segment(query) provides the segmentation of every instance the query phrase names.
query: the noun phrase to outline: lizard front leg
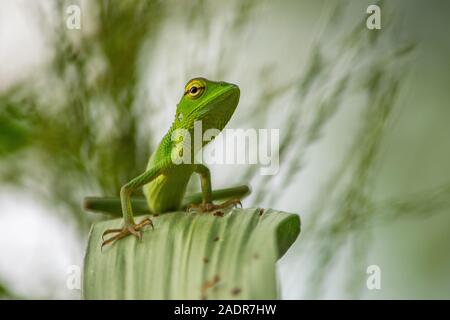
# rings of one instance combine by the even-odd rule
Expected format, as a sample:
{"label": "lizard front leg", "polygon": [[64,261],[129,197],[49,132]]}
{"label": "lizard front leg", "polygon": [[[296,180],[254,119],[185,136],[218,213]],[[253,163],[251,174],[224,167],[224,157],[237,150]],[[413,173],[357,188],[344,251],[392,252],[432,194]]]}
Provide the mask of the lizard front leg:
{"label": "lizard front leg", "polygon": [[[141,229],[149,224],[153,229],[153,224],[150,218],[147,218],[136,224],[134,219],[130,197],[134,190],[139,188],[153,180],[161,174],[164,167],[163,165],[158,165],[146,171],[123,186],[120,191],[121,205],[124,221],[124,225],[122,229],[109,229],[104,232],[102,236],[102,247],[108,244],[121,239],[131,234],[141,240]],[[105,240],[104,236],[115,232],[115,235]]]}

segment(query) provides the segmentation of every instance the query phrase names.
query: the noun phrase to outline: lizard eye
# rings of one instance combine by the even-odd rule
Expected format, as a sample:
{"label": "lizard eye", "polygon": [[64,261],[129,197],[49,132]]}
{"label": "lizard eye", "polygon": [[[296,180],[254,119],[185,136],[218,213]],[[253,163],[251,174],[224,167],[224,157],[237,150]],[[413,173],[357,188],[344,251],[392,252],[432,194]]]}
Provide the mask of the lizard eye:
{"label": "lizard eye", "polygon": [[200,79],[194,79],[190,81],[189,81],[185,89],[185,95],[193,99],[197,99],[198,98],[202,95],[205,90],[206,87],[204,82]]}
{"label": "lizard eye", "polygon": [[199,89],[198,87],[194,85],[195,86],[193,86],[189,89],[189,93],[192,95],[198,94],[197,93]]}

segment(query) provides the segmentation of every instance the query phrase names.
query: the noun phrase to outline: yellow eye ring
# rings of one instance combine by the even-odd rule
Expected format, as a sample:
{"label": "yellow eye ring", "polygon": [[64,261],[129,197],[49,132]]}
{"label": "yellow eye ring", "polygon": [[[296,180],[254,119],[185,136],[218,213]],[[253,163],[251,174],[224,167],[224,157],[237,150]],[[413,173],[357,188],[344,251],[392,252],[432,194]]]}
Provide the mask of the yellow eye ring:
{"label": "yellow eye ring", "polygon": [[198,98],[202,95],[205,90],[206,86],[205,82],[200,79],[193,79],[188,82],[185,88],[185,90],[184,94],[193,99],[197,99]]}

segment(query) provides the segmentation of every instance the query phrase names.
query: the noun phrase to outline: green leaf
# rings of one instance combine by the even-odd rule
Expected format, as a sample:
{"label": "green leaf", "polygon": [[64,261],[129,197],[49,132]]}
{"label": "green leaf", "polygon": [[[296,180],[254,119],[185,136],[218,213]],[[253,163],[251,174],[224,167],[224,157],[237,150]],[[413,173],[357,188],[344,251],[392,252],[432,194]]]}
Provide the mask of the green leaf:
{"label": "green leaf", "polygon": [[28,133],[24,126],[23,126],[18,122],[4,116],[0,115],[0,156],[9,155],[13,153],[26,145],[28,141]]}
{"label": "green leaf", "polygon": [[295,240],[300,232],[300,220],[298,215],[275,211],[252,208],[250,209],[225,209],[223,217],[208,214],[177,212],[163,214],[152,218],[155,228],[144,230],[141,242],[129,236],[111,245],[106,246],[101,251],[101,235],[107,228],[121,228],[122,218],[95,223],[91,230],[85,260],[83,286],[83,298],[89,299],[278,299],[278,289],[275,270],[276,261],[281,257]]}

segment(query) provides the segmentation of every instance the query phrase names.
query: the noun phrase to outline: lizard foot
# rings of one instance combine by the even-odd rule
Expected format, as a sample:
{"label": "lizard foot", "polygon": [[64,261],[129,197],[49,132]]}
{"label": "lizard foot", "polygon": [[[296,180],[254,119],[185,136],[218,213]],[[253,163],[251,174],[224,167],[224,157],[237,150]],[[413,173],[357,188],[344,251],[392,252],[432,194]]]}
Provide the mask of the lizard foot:
{"label": "lizard foot", "polygon": [[[143,220],[138,224],[130,225],[131,226],[126,226],[121,229],[109,229],[104,232],[102,236],[102,240],[103,240],[101,247],[102,248],[106,245],[110,243],[112,243],[125,237],[131,234],[133,235],[140,240],[141,238],[141,229],[146,226],[149,225],[153,228],[153,224],[151,219],[147,218]],[[115,233],[117,234],[105,240],[104,237],[108,234],[112,234],[110,233]]]}
{"label": "lizard foot", "polygon": [[226,208],[232,206],[236,207],[239,206],[242,208],[242,204],[240,200],[238,199],[231,199],[217,205],[212,203],[198,204],[192,204],[188,206],[188,211],[192,211],[194,210],[202,212],[215,212],[218,210]]}

